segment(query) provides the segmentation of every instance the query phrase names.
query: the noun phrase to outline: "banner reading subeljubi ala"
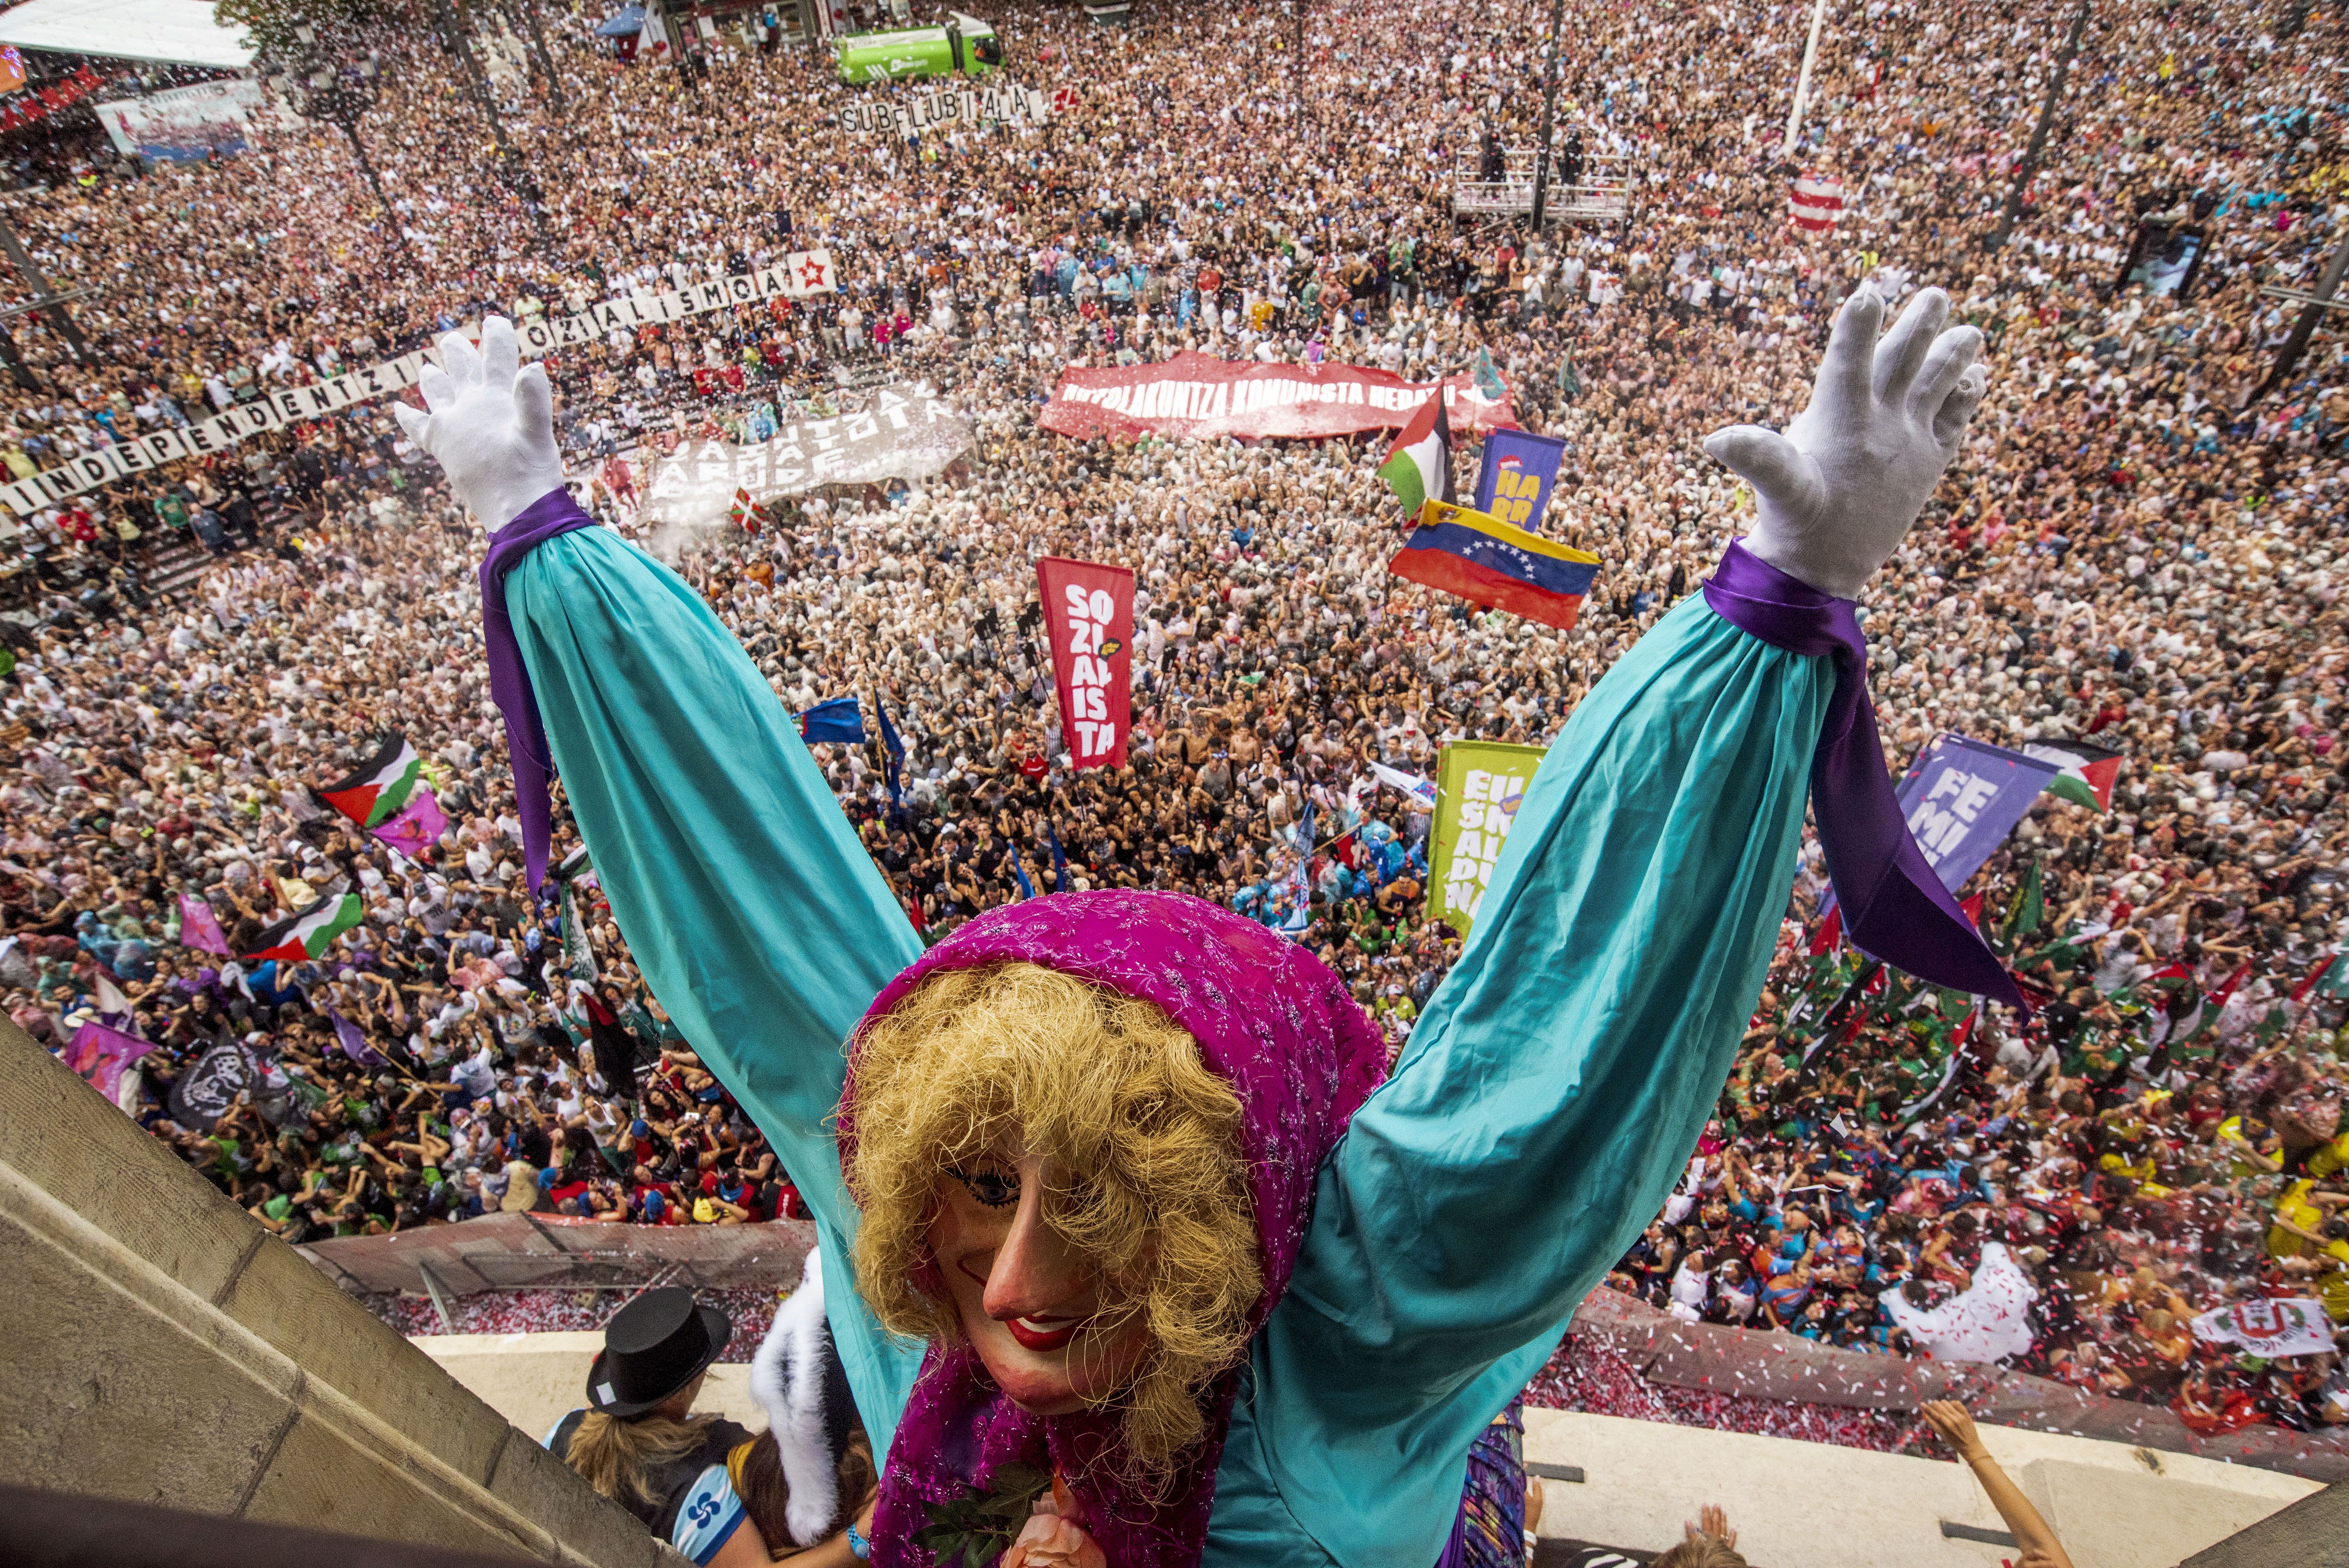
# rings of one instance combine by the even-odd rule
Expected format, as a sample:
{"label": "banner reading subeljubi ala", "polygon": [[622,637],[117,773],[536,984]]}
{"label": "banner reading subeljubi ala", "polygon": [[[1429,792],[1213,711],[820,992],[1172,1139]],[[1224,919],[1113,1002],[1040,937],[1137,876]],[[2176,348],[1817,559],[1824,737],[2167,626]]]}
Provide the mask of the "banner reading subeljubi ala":
{"label": "banner reading subeljubi ala", "polygon": [[1437,769],[1439,795],[1432,841],[1428,913],[1467,936],[1526,790],[1547,748],[1495,742],[1460,742],[1444,748]]}
{"label": "banner reading subeljubi ala", "polygon": [[1073,769],[1125,765],[1129,720],[1134,576],[1130,569],[1048,556],[1038,562],[1040,590],[1051,647],[1061,726]]}

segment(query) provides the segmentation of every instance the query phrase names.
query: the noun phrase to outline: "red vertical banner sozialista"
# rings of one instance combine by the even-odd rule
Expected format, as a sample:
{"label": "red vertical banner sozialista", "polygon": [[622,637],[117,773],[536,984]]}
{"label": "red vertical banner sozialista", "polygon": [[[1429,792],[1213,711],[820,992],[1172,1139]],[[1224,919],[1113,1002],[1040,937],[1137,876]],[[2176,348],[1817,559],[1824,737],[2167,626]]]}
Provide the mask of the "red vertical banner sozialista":
{"label": "red vertical banner sozialista", "polygon": [[1073,768],[1123,767],[1126,761],[1130,708],[1134,575],[1130,569],[1059,558],[1044,558],[1038,562],[1040,595],[1050,644],[1063,735]]}

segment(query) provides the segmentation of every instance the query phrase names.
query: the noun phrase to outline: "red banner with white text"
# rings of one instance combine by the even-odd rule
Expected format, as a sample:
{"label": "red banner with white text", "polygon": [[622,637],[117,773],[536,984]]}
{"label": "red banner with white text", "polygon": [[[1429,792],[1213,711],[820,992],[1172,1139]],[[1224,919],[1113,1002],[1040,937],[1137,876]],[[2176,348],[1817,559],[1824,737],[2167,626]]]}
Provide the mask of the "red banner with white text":
{"label": "red banner with white text", "polygon": [[1038,562],[1040,595],[1051,647],[1062,730],[1073,769],[1125,766],[1129,725],[1135,574],[1126,568],[1049,557]]}
{"label": "red banner with white text", "polygon": [[1383,370],[1334,363],[1317,366],[1229,361],[1186,350],[1168,361],[1104,368],[1067,370],[1039,420],[1042,428],[1075,438],[1148,433],[1191,438],[1328,438],[1402,427],[1438,385],[1443,387],[1451,428],[1456,431],[1514,428],[1517,422],[1505,386],[1497,398],[1486,395],[1466,373],[1435,383],[1412,383]]}

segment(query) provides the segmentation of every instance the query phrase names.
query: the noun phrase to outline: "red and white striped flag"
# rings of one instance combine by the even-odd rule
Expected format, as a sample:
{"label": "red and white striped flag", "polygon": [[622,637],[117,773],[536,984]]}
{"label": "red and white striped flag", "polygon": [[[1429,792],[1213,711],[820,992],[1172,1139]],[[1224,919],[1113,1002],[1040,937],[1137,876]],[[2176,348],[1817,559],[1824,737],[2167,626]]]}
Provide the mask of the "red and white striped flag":
{"label": "red and white striped flag", "polygon": [[1830,229],[1835,225],[1843,205],[1843,189],[1839,181],[1806,174],[1795,180],[1790,199],[1790,211],[1795,225],[1806,231],[1816,232]]}

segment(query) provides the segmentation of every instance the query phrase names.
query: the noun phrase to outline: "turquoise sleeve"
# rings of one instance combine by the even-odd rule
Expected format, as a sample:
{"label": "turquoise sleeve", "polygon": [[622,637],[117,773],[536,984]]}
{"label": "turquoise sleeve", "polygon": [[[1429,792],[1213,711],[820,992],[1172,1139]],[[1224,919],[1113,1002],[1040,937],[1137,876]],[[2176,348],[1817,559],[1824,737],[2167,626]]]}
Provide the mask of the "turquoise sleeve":
{"label": "turquoise sleeve", "polygon": [[845,1260],[855,1221],[829,1123],[844,1084],[846,1039],[872,999],[922,951],[918,936],[852,830],[781,704],[734,638],[686,583],[605,529],[582,529],[550,539],[517,563],[506,577],[507,603],[564,792],[631,954],[688,1042],[761,1129],[817,1220],[833,1330],[876,1452],[885,1453],[918,1364],[919,1347],[889,1339],[864,1309]]}
{"label": "turquoise sleeve", "polygon": [[1756,1001],[1791,890],[1812,759],[1834,681],[1829,661],[1783,653],[1736,629],[1692,596],[1666,615],[1579,705],[1530,784],[1461,958],[1433,998],[1392,1078],[1369,1099],[1319,1173],[1314,1217],[1289,1289],[1253,1347],[1253,1396],[1235,1427],[1226,1463],[1259,1472],[1338,1562],[1434,1562],[1453,1522],[1472,1439],[1544,1362],[1578,1303],[1662,1204],[1709,1115]]}

